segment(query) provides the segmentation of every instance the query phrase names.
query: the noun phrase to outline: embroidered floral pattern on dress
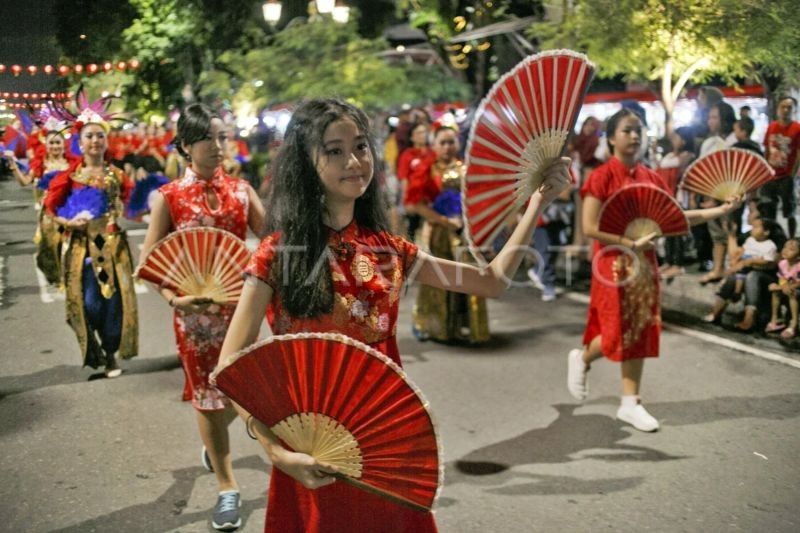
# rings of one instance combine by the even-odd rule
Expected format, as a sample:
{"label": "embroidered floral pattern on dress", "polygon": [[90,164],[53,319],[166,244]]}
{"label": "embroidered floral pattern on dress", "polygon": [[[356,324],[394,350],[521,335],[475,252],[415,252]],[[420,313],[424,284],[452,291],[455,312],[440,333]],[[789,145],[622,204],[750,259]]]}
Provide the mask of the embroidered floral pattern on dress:
{"label": "embroidered floral pattern on dress", "polygon": [[325,332],[335,331],[370,344],[380,342],[395,335],[399,296],[405,279],[410,272],[417,254],[417,246],[403,239],[384,232],[375,232],[358,226],[354,222],[339,232],[329,229],[329,256],[335,293],[331,315],[309,319],[290,317],[281,304],[280,295],[281,282],[279,269],[274,264],[279,249],[280,235],[276,233],[266,237],[253,255],[245,272],[261,279],[276,289],[266,315],[275,334],[297,333],[307,331]]}

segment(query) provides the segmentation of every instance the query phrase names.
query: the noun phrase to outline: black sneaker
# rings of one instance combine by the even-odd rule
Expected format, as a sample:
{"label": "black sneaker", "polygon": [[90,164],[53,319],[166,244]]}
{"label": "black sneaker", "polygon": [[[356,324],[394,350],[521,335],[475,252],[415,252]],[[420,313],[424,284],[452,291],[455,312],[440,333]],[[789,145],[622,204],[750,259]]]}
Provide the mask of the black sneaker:
{"label": "black sneaker", "polygon": [[241,505],[239,492],[233,491],[228,491],[219,494],[217,502],[215,506],[212,518],[212,525],[216,530],[225,531],[232,531],[240,527],[242,522],[239,509]]}
{"label": "black sneaker", "polygon": [[201,462],[203,467],[209,472],[213,473],[214,470],[209,457],[205,446],[203,446],[201,453]]}

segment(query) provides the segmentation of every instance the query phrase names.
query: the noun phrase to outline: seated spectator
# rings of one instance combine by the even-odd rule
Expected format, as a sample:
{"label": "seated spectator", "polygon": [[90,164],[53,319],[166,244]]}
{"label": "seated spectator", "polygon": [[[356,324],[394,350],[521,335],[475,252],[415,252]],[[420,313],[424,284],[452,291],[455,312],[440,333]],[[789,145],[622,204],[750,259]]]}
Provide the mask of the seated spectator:
{"label": "seated spectator", "polygon": [[777,254],[777,245],[769,238],[775,225],[772,221],[758,218],[752,221],[751,233],[741,248],[737,245],[735,231],[729,232],[729,252],[731,260],[730,266],[717,292],[717,297],[711,312],[702,319],[707,322],[718,322],[723,312],[729,303],[737,301],[745,294],[745,313],[742,321],[736,324],[736,328],[745,331],[750,330],[753,326],[759,295],[757,279],[747,276],[750,271],[770,272],[774,268]]}
{"label": "seated spectator", "polygon": [[[771,319],[764,332],[770,333],[782,330],[781,337],[789,340],[796,336],[798,323],[798,296],[797,292],[800,287],[800,242],[796,239],[788,239],[781,250],[781,260],[778,265],[778,282],[769,284],[769,290],[771,294],[771,306],[772,312]],[[778,317],[782,303],[788,300],[790,312],[789,324],[787,328],[784,321]]]}

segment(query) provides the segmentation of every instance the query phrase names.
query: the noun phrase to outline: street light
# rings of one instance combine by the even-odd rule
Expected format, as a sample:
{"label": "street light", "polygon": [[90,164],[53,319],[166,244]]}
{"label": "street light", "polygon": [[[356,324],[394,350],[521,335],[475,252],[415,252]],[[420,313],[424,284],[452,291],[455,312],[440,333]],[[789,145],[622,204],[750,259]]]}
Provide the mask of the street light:
{"label": "street light", "polygon": [[349,16],[350,8],[343,3],[337,1],[335,7],[333,8],[332,15],[333,20],[339,23],[347,23],[349,20]]}
{"label": "street light", "polygon": [[336,4],[335,0],[316,0],[316,4],[318,13],[323,14],[332,13],[334,10]]}
{"label": "street light", "polygon": [[266,22],[270,24],[274,24],[278,22],[280,18],[281,14],[282,6],[279,0],[267,0],[262,6],[263,16]]}

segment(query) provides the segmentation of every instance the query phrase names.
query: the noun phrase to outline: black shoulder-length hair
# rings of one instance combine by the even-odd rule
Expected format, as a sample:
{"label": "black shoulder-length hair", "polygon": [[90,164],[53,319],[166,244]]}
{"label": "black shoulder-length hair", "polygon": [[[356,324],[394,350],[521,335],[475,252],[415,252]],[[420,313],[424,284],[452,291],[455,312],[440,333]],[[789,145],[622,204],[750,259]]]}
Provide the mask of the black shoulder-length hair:
{"label": "black shoulder-length hair", "polygon": [[216,111],[204,104],[197,103],[187,106],[181,113],[177,123],[177,129],[175,137],[172,142],[176,149],[182,156],[188,160],[190,159],[188,155],[183,148],[182,144],[191,145],[202,140],[206,139],[213,119],[221,119],[220,115]]}
{"label": "black shoulder-length hair", "polygon": [[[367,138],[373,162],[377,161],[374,142],[370,134],[369,120],[362,110],[341,100],[332,98],[305,100],[295,110],[285,132],[284,141],[274,163],[267,202],[267,233],[280,231],[282,252],[277,254],[274,267],[280,278],[281,301],[291,316],[299,317],[316,317],[333,311],[333,284],[327,245],[328,229],[322,224],[325,209],[323,184],[316,170],[316,162],[322,151],[324,133],[330,124],[342,118],[350,118]],[[355,201],[354,218],[358,225],[377,231],[388,230],[385,205],[374,169],[370,183],[363,195]]]}

